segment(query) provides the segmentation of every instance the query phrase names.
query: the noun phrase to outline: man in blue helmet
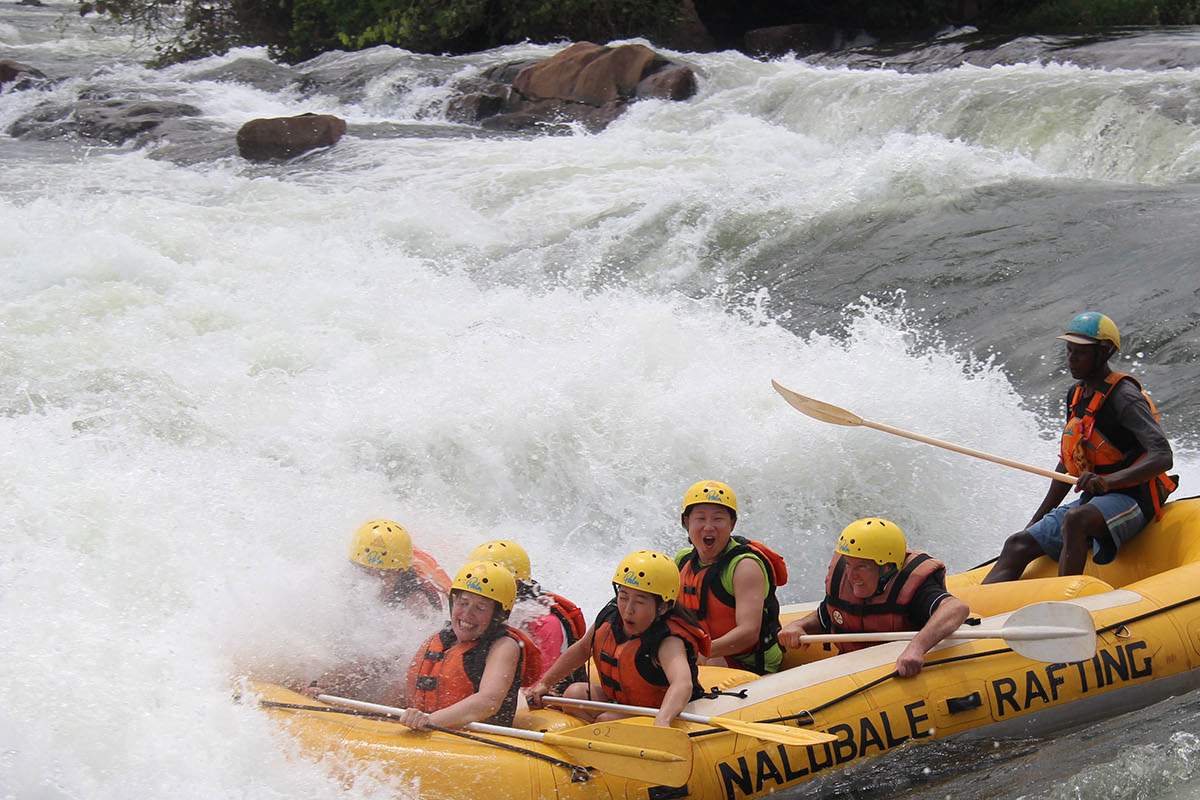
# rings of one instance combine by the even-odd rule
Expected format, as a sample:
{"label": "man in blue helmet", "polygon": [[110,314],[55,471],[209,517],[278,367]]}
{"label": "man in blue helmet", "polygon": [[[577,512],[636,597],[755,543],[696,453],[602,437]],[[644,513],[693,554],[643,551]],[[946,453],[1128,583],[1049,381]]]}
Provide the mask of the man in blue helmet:
{"label": "man in blue helmet", "polygon": [[1160,513],[1161,505],[1176,484],[1166,473],[1173,465],[1173,452],[1160,426],[1156,409],[1134,377],[1111,370],[1107,360],[1121,348],[1118,329],[1110,318],[1094,311],[1077,315],[1059,338],[1067,342],[1068,367],[1076,382],[1066,396],[1066,423],[1062,433],[1057,471],[1075,476],[1078,499],[1060,506],[1071,487],[1068,483],[1055,480],[1026,528],[1008,538],[984,583],[1019,579],[1028,563],[1045,553],[1059,562],[1059,575],[1082,574],[1090,544],[1095,564],[1111,563],[1122,546]]}

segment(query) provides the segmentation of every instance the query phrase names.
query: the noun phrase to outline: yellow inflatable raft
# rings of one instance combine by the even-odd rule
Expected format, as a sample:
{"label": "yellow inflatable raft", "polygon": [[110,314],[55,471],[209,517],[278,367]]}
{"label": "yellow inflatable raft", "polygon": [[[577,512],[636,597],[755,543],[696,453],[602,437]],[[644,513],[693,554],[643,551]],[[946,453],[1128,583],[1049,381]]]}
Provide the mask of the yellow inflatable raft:
{"label": "yellow inflatable raft", "polygon": [[[907,743],[970,735],[993,737],[1038,734],[1137,708],[1200,686],[1200,498],[1168,503],[1162,521],[1152,524],[1123,550],[1117,562],[1100,567],[1089,562],[1084,576],[1060,578],[1048,558],[1033,562],[1019,582],[980,586],[986,567],[949,577],[948,586],[983,620],[975,629],[1003,632],[1011,614],[1038,601],[1060,601],[1086,609],[1097,633],[1095,653],[1079,660],[1043,661],[1021,656],[1003,639],[946,640],[927,654],[925,670],[912,679],[894,677],[894,662],[905,644],[897,641],[839,655],[831,644],[788,653],[787,670],[761,678],[741,671],[703,668],[701,681],[726,693],[689,704],[688,712],[701,716],[776,723],[796,730],[828,732],[837,740],[809,746],[766,740],[700,722],[676,722],[689,736],[691,769],[657,769],[634,752],[589,756],[588,739],[621,738],[640,744],[639,720],[593,732],[557,711],[522,712],[515,724],[524,729],[576,736],[569,746],[480,733],[480,742],[444,732],[412,733],[389,721],[284,707],[268,708],[307,755],[328,765],[349,782],[360,772],[387,773],[415,786],[421,798],[524,800],[542,798],[623,800],[743,800],[793,786]],[[268,703],[315,707],[323,705],[275,686],[253,683],[247,687]],[[814,604],[787,607],[791,615],[807,612]]]}

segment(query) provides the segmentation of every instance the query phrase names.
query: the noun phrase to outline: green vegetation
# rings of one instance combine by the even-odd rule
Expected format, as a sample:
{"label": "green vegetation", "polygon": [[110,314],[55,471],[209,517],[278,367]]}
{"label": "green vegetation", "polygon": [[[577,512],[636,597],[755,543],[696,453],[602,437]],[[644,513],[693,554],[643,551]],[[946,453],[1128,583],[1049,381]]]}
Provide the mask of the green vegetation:
{"label": "green vegetation", "polygon": [[[383,43],[426,53],[466,53],[526,40],[537,42],[588,40],[602,42],[638,36],[667,45],[687,11],[685,0],[80,0],[80,13],[105,13],[157,40],[158,64],[222,53],[238,45],[267,45],[276,57],[296,61],[330,49],[359,49]],[[773,0],[691,0],[697,14],[720,47],[739,47],[742,33],[751,28],[798,23],[812,23],[871,30],[916,30],[965,22],[997,30],[1043,31],[1133,25],[1195,24],[1200,18],[1200,0],[860,0],[780,2]]]}
{"label": "green vegetation", "polygon": [[1036,30],[1057,29],[1068,27],[1101,27],[1155,25],[1191,25],[1200,20],[1200,4],[1192,0],[1048,0],[1044,2],[1027,2],[1019,4],[1024,7],[1013,16],[1011,24],[1017,27]]}
{"label": "green vegetation", "polygon": [[681,5],[678,0],[511,0],[502,3],[495,0],[294,0],[291,36],[297,56],[328,48],[358,49],[384,43],[419,52],[471,52],[527,39],[540,42],[566,39],[603,41],[636,35],[661,36],[675,23]]}
{"label": "green vegetation", "polygon": [[333,49],[357,50],[383,43],[425,53],[465,53],[523,41],[589,40],[601,42],[636,36],[658,39],[666,35],[678,21],[681,0],[80,0],[80,14],[102,13],[137,28],[157,42],[158,65],[224,52],[235,46],[267,45],[275,56],[296,61]]}

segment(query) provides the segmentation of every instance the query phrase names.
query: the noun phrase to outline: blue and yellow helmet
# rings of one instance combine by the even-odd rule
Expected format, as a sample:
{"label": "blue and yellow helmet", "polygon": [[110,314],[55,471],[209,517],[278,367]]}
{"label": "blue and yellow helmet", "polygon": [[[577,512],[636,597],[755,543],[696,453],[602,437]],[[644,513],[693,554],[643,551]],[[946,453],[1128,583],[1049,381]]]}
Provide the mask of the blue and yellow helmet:
{"label": "blue and yellow helmet", "polygon": [[1105,315],[1090,311],[1079,314],[1071,321],[1064,334],[1056,338],[1079,344],[1096,344],[1100,342],[1110,342],[1116,350],[1120,350],[1120,335],[1117,327],[1113,321]]}

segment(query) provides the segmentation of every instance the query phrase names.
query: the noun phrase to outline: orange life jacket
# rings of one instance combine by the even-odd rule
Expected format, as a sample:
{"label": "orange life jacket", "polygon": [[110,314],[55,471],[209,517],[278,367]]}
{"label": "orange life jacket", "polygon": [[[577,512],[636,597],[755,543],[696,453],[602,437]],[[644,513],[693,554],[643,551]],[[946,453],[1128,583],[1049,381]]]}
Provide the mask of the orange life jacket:
{"label": "orange life jacket", "polygon": [[684,642],[692,678],[692,700],[705,693],[698,683],[697,655],[708,657],[710,640],[703,629],[686,622],[670,612],[659,618],[640,636],[626,637],[615,599],[604,607],[596,619],[593,648],[602,686],[610,699],[618,703],[656,708],[660,706],[669,686],[669,681],[657,659],[659,648],[666,637],[675,636]]}
{"label": "orange life jacket", "polygon": [[[1075,386],[1068,404],[1068,416],[1060,441],[1060,457],[1069,474],[1077,477],[1085,472],[1092,472],[1101,475],[1110,474],[1134,464],[1147,454],[1134,442],[1129,443],[1124,450],[1111,440],[1112,430],[1107,436],[1097,424],[1097,417],[1107,398],[1119,381],[1126,379],[1132,381],[1146,399],[1156,422],[1160,419],[1155,405],[1135,378],[1125,373],[1111,372],[1105,377],[1105,388],[1094,392],[1085,408],[1081,402],[1085,384],[1081,381]],[[1160,519],[1162,503],[1177,485],[1172,477],[1162,473],[1148,481],[1147,488],[1155,519]]]}
{"label": "orange life jacket", "polygon": [[445,610],[445,602],[451,583],[447,575],[430,555],[414,547],[411,569],[399,572],[387,598],[389,604],[400,604],[413,595],[418,595],[426,601],[432,609],[441,612]]}
{"label": "orange life jacket", "polygon": [[445,708],[479,691],[488,655],[494,643],[504,636],[514,639],[519,645],[521,653],[513,680],[499,710],[484,722],[510,726],[515,716],[519,688],[523,685],[532,685],[541,673],[540,657],[536,647],[526,634],[506,625],[493,634],[468,642],[460,642],[448,626],[429,638],[415,656],[410,666],[407,682],[407,702],[409,706],[428,712]]}
{"label": "orange life jacket", "polygon": [[438,588],[443,596],[447,596],[450,590],[452,582],[450,578],[431,555],[419,549],[413,547],[412,560],[413,567],[419,574]]}
{"label": "orange life jacket", "polygon": [[[788,581],[787,568],[783,557],[764,544],[738,536],[732,536],[730,543],[713,564],[703,566],[694,547],[677,558],[681,576],[681,604],[693,612],[712,639],[717,639],[736,627],[736,599],[725,587],[724,577],[737,557],[746,553],[764,566],[768,582],[768,590],[764,600],[758,641],[735,656],[754,653],[756,657],[752,660],[753,668],[761,674],[764,670],[763,654],[778,643],[777,635],[781,627],[776,589]],[[744,664],[746,659],[736,659]]]}
{"label": "orange life jacket", "polygon": [[[919,587],[931,576],[939,573],[944,576],[947,566],[923,552],[908,551],[903,565],[895,571],[879,592],[864,600],[855,596],[846,577],[845,561],[840,553],[835,554],[826,577],[826,605],[834,633],[885,632],[901,631],[911,629],[907,614],[909,605]],[[878,644],[874,642],[837,642],[839,652],[849,652]]]}

